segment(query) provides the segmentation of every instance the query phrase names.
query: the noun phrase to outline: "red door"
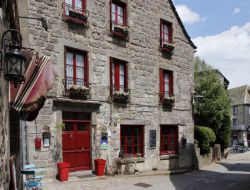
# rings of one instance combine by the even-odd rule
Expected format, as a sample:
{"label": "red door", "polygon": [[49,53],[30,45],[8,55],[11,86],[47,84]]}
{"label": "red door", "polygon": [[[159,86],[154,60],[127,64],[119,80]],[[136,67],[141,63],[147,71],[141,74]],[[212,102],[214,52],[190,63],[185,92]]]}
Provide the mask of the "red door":
{"label": "red door", "polygon": [[66,162],[70,163],[70,171],[83,170],[89,170],[91,167],[90,146],[90,122],[82,121],[68,121],[64,120],[65,126],[64,130],[63,131],[62,146],[63,152],[63,161]]}

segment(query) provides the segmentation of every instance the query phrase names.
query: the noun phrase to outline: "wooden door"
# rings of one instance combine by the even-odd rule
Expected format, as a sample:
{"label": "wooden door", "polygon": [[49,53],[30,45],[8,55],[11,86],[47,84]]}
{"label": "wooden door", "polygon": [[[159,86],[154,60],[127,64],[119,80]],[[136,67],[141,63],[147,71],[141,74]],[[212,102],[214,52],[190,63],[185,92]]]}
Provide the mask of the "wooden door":
{"label": "wooden door", "polygon": [[85,170],[87,170],[91,168],[90,146],[90,123],[85,121],[64,121],[65,125],[65,127],[63,131],[62,146],[63,152],[63,161],[66,162],[70,163],[70,171]]}

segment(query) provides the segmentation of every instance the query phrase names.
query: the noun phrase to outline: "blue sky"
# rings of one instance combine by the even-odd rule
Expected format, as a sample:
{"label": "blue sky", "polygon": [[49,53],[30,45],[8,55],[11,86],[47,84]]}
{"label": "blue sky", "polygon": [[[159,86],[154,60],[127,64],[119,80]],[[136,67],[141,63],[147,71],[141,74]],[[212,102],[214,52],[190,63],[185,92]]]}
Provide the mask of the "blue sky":
{"label": "blue sky", "polygon": [[250,85],[250,0],[178,0],[174,0],[174,3],[187,31],[195,44],[198,48],[196,55],[200,56],[203,59],[209,64],[223,73],[230,82],[230,88],[231,88],[247,84]]}

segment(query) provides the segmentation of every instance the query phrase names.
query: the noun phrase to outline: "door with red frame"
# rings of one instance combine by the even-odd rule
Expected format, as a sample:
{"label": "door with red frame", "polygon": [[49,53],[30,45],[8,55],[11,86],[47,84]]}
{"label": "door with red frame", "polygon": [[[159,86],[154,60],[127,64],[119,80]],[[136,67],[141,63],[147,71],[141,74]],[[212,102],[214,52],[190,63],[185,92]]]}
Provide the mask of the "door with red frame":
{"label": "door with red frame", "polygon": [[70,121],[64,121],[65,125],[62,136],[63,136],[62,141],[63,157],[63,161],[66,162],[70,163],[70,171],[87,170],[91,168],[90,146],[90,122]]}

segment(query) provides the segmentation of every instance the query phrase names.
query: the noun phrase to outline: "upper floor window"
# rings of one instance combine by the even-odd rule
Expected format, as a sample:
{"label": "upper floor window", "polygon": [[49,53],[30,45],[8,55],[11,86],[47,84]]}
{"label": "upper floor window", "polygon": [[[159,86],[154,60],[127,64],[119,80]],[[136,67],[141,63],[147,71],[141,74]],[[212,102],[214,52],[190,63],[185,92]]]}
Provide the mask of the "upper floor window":
{"label": "upper floor window", "polygon": [[170,97],[174,95],[173,92],[173,72],[168,70],[160,69],[160,96],[161,98],[165,98]]}
{"label": "upper floor window", "polygon": [[87,57],[87,53],[67,48],[65,54],[65,88],[68,89],[73,85],[86,86],[88,85],[88,70]]}
{"label": "upper floor window", "polygon": [[65,0],[64,5],[64,17],[66,20],[70,20],[77,23],[84,24],[85,24],[88,16],[88,11],[86,9],[86,0]]}
{"label": "upper floor window", "polygon": [[117,91],[122,92],[126,92],[128,89],[128,84],[127,67],[127,63],[123,61],[117,59],[111,58],[111,89],[113,92]]}
{"label": "upper floor window", "polygon": [[237,106],[233,106],[233,115],[237,115],[238,113],[238,107]]}
{"label": "upper floor window", "polygon": [[168,51],[172,51],[174,49],[173,42],[173,34],[172,23],[166,21],[161,19],[160,26],[160,37],[161,41],[160,39],[161,44],[160,45],[162,49],[163,50]]}
{"label": "upper floor window", "polygon": [[127,21],[127,12],[126,3],[114,1],[112,1],[111,6],[111,31],[113,35],[124,38],[127,38],[128,34]]}
{"label": "upper floor window", "polygon": [[250,105],[248,108],[248,113],[250,116]]}

